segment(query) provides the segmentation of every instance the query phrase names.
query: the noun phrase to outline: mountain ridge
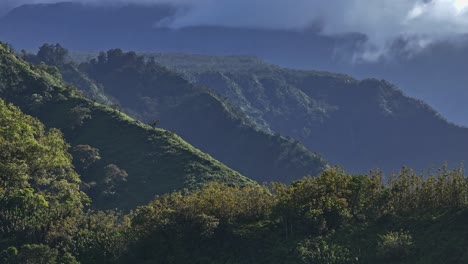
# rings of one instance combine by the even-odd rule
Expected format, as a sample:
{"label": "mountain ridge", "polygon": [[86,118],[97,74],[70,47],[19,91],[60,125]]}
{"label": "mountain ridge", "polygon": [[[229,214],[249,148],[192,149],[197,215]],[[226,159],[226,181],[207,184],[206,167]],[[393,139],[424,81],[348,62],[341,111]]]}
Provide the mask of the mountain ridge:
{"label": "mountain ridge", "polygon": [[[37,117],[49,127],[61,128],[68,142],[74,146],[88,145],[93,148],[97,148],[101,157],[97,167],[83,175],[83,179],[96,188],[89,190],[97,208],[117,208],[127,209],[146,203],[156,195],[186,188],[197,188],[212,180],[242,185],[255,183],[229,168],[207,155],[196,149],[171,132],[160,129],[155,129],[134,120],[117,110],[84,99],[73,87],[64,84],[57,69],[43,65],[35,66],[23,62],[2,44],[0,48],[0,78],[2,82],[0,86],[0,95],[5,101],[14,103],[27,113]],[[107,165],[115,166],[107,170]],[[109,181],[102,177],[111,177]]]}
{"label": "mountain ridge", "polygon": [[[343,72],[359,78],[374,77],[391,81],[411,96],[424,99],[451,121],[466,126],[468,122],[462,112],[467,111],[465,103],[468,97],[468,91],[465,84],[468,80],[462,70],[467,67],[465,58],[468,53],[467,37],[462,38],[457,46],[450,42],[443,42],[430,45],[423,51],[407,56],[399,44],[393,47],[386,59],[375,61],[354,61],[353,56],[361,52],[367,37],[360,34],[346,34],[338,36],[326,36],[315,30],[295,31],[213,27],[192,27],[173,29],[155,25],[162,19],[172,18],[173,14],[169,7],[147,6],[116,7],[105,10],[101,7],[92,6],[72,7],[65,5],[55,13],[69,14],[60,18],[55,15],[49,16],[42,8],[57,10],[55,5],[45,5],[34,15],[15,13],[16,17],[0,19],[0,37],[5,41],[12,43],[19,48],[32,50],[47,42],[60,43],[73,50],[97,51],[115,48],[115,43],[119,43],[119,47],[128,50],[197,53],[216,55],[237,54],[254,54],[272,63],[290,68],[319,69],[334,72]],[[48,27],[41,27],[36,21],[48,21]],[[89,36],[93,41],[85,41]],[[86,16],[86,20],[79,19]],[[16,24],[12,21],[21,21]],[[87,21],[93,21],[90,25]]]}
{"label": "mountain ridge", "polygon": [[[219,96],[209,88],[194,86],[180,75],[157,64],[152,60],[146,60],[132,52],[125,52],[119,49],[113,49],[106,52],[101,52],[97,57],[73,67],[85,74],[101,88],[105,96],[109,96],[119,102],[123,110],[146,123],[152,123],[156,120],[159,126],[176,132],[192,144],[215,157],[243,174],[259,182],[275,180],[285,182],[290,182],[306,175],[316,175],[327,167],[326,162],[320,155],[307,149],[298,142],[278,135],[269,134],[254,126],[244,113]],[[58,67],[63,70],[73,64],[57,63]],[[36,59],[32,54],[29,59],[39,63],[39,52]],[[43,46],[45,50],[51,46]],[[77,83],[72,77],[70,81]],[[83,90],[90,90],[83,86]]]}
{"label": "mountain ridge", "polygon": [[[362,172],[375,166],[388,171],[396,171],[404,165],[420,169],[439,166],[446,161],[455,166],[467,159],[467,153],[462,149],[468,137],[468,128],[450,123],[430,106],[421,100],[409,97],[394,85],[384,80],[370,79],[358,80],[347,75],[320,71],[299,70],[289,69],[254,60],[250,67],[244,67],[247,58],[243,56],[218,57],[203,55],[145,53],[149,57],[154,57],[160,63],[181,73],[193,83],[210,87],[246,112],[248,116],[261,127],[292,137],[323,154],[333,164],[338,164],[351,171]],[[400,154],[395,146],[400,146],[403,151],[414,153],[404,158],[397,158]],[[380,150],[375,146],[389,147],[394,155],[384,155],[385,150]],[[343,146],[342,150],[332,148],[333,144]],[[448,133],[453,136],[446,138],[442,136]],[[443,138],[448,145],[440,143]],[[433,153],[443,151],[445,155]],[[452,138],[459,138],[458,144]],[[348,131],[341,134],[335,131]],[[367,156],[360,159],[355,156]],[[435,145],[432,150],[429,145]]]}

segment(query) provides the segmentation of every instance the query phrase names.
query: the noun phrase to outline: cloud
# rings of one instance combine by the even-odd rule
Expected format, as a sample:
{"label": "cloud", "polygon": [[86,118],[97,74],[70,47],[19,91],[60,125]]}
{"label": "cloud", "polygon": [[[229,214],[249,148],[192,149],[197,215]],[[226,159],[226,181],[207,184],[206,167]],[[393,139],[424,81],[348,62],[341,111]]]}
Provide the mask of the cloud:
{"label": "cloud", "polygon": [[192,7],[191,11],[179,17],[171,23],[173,27],[181,27],[197,25],[218,25],[236,27],[250,27],[299,30],[316,23],[322,25],[322,34],[333,35],[347,33],[364,33],[369,39],[362,51],[356,55],[356,59],[375,60],[389,53],[396,41],[404,41],[404,49],[407,54],[416,53],[434,42],[449,40],[459,35],[468,33],[468,0],[462,0],[333,0],[233,0],[205,0]]}
{"label": "cloud", "polygon": [[[169,22],[169,26],[176,28],[201,25],[295,30],[301,30],[315,24],[321,24],[323,34],[332,35],[354,32],[366,34],[369,41],[365,44],[365,48],[359,56],[363,59],[372,60],[380,57],[386,54],[396,40],[405,41],[404,48],[412,52],[416,52],[435,42],[447,40],[468,33],[468,0],[320,0],[76,0],[84,3],[95,4],[136,3],[144,4],[161,3],[186,6],[190,8]],[[6,0],[6,6],[12,7],[19,4],[45,2],[58,2],[53,0]]]}

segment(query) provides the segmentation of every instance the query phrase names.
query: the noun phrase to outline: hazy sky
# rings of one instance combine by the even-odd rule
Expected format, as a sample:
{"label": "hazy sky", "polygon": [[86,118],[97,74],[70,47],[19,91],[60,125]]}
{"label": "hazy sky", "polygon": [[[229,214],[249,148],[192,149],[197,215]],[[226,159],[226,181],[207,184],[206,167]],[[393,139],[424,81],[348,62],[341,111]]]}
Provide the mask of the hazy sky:
{"label": "hazy sky", "polygon": [[[410,40],[408,48],[416,51],[435,41],[445,40],[454,38],[458,35],[468,33],[468,0],[126,0],[75,0],[81,2],[97,4],[114,4],[118,2],[141,3],[166,3],[191,6],[189,11],[183,13],[167,25],[174,27],[179,27],[199,25],[214,25],[240,27],[249,27],[299,30],[316,23],[322,25],[324,34],[337,34],[351,32],[358,32],[366,34],[369,38],[369,47],[373,47],[363,54],[364,58],[371,59],[384,53],[391,42],[397,38],[404,38]],[[56,0],[1,0],[4,8],[8,8],[27,3],[43,3],[60,2]]]}

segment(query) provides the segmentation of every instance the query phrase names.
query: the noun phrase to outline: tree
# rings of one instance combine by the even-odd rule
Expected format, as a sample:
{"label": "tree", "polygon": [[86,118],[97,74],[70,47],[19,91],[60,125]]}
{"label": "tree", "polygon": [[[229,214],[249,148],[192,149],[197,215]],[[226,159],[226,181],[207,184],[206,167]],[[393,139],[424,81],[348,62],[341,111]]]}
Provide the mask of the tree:
{"label": "tree", "polygon": [[56,231],[67,232],[69,228],[66,223],[81,213],[84,205],[88,203],[88,198],[80,189],[80,178],[73,169],[70,155],[67,151],[69,146],[64,142],[61,132],[55,129],[47,131],[38,120],[26,115],[22,114],[18,108],[6,104],[0,99],[0,205],[0,235],[2,242],[11,240],[19,242],[26,242],[36,244],[43,244],[48,241],[58,243],[61,239],[61,235]]}
{"label": "tree", "polygon": [[91,110],[89,108],[80,106],[74,106],[69,112],[68,118],[69,120],[69,126],[71,129],[75,129],[80,127],[84,124],[84,120],[92,118],[91,114]]}
{"label": "tree", "polygon": [[59,44],[52,45],[50,44],[45,44],[40,47],[38,52],[37,54],[37,58],[39,62],[43,62],[49,65],[57,66],[65,64],[68,54],[68,50],[64,48]]}
{"label": "tree", "polygon": [[79,145],[74,147],[72,151],[74,163],[76,168],[80,171],[82,172],[88,169],[97,162],[101,159],[99,152],[99,150],[88,145]]}
{"label": "tree", "polygon": [[0,263],[9,264],[13,264],[17,263],[18,250],[14,247],[8,247],[8,248],[0,252]]}
{"label": "tree", "polygon": [[124,170],[120,169],[117,165],[113,164],[109,164],[104,168],[105,174],[103,181],[103,183],[105,187],[104,193],[107,195],[113,195],[116,193],[116,189],[123,183],[127,181],[128,173]]}
{"label": "tree", "polygon": [[391,260],[392,261],[401,260],[408,256],[413,248],[413,237],[407,232],[401,231],[399,232],[389,232],[383,235],[380,235],[378,245],[377,251],[379,256],[385,259]]}
{"label": "tree", "polygon": [[300,243],[297,249],[299,256],[303,263],[308,264],[347,264],[358,263],[358,259],[356,257],[352,257],[348,249],[334,244],[329,244],[323,240],[313,241],[309,240],[305,240]]}
{"label": "tree", "polygon": [[35,244],[31,245],[27,244],[29,245],[25,245],[21,248],[17,257],[17,263],[26,264],[32,263],[37,264],[56,264],[58,260],[58,251],[49,247],[49,246],[41,244]]}

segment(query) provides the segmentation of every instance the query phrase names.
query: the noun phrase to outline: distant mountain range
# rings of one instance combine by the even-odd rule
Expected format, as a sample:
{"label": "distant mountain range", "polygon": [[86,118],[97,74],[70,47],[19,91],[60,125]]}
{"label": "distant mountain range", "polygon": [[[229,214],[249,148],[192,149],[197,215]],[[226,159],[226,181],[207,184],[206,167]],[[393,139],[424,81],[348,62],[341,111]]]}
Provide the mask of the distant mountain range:
{"label": "distant mountain range", "polygon": [[26,5],[16,8],[0,19],[0,38],[15,45],[19,49],[35,49],[43,43],[60,43],[72,50],[99,51],[117,47],[128,50],[195,53],[216,55],[241,54],[256,55],[270,62],[291,68],[314,69],[346,73],[359,78],[374,78],[385,79],[398,86],[409,95],[425,100],[451,121],[467,126],[468,120],[465,114],[468,110],[468,76],[463,72],[467,67],[468,46],[466,40],[461,40],[455,45],[444,43],[435,44],[420,53],[409,54],[397,44],[387,60],[374,62],[351,63],[351,57],[358,51],[366,38],[358,33],[332,37],[321,35],[317,30],[295,31],[248,29],[216,27],[194,27],[175,30],[159,26],[160,22],[171,18],[178,12],[172,7],[163,5],[147,6],[130,5],[126,6],[101,7],[71,3],[55,4]]}
{"label": "distant mountain range", "polygon": [[378,167],[388,172],[398,170],[403,164],[418,169],[437,167],[445,161],[455,165],[468,159],[468,129],[450,124],[434,110],[424,102],[409,97],[396,87],[388,82],[374,79],[357,80],[345,75],[314,71],[292,70],[268,64],[254,57],[238,56],[217,57],[213,56],[178,54],[145,54],[158,62],[185,75],[193,84],[209,86],[244,111],[248,117],[260,127],[293,137],[309,148],[319,152],[333,164],[337,164],[352,172],[361,172]]}
{"label": "distant mountain range", "polygon": [[[433,45],[421,53],[408,56],[399,45],[393,47],[394,60],[352,65],[349,60],[365,40],[359,33],[327,38],[313,29],[301,32],[213,27],[196,27],[176,30],[160,27],[180,11],[168,6],[115,5],[108,7],[63,3],[51,5],[33,5],[18,7],[0,20],[0,263],[7,263],[374,263],[468,263],[468,225],[468,183],[463,162],[468,160],[468,128],[449,122],[454,120],[466,125],[465,59],[468,49],[463,42],[454,50],[449,43]],[[319,68],[329,71],[301,70],[295,68]],[[433,109],[432,104],[444,109],[444,115]],[[450,112],[450,121],[443,116]]]}
{"label": "distant mountain range", "polygon": [[[332,163],[340,165],[351,171],[362,172],[375,167],[393,171],[405,164],[420,169],[439,165],[445,161],[455,164],[466,160],[466,129],[450,124],[425,103],[405,96],[415,94],[404,88],[405,94],[389,82],[373,79],[360,81],[345,75],[311,71],[290,70],[270,65],[250,56],[216,57],[172,55],[158,56],[153,51],[179,51],[216,54],[256,54],[260,58],[298,67],[315,66],[319,68],[353,73],[358,76],[371,75],[378,77],[387,76],[397,84],[416,83],[415,87],[423,87],[432,94],[431,104],[440,99],[445,107],[455,107],[455,112],[464,118],[463,109],[457,102],[464,101],[465,96],[463,67],[454,67],[466,62],[454,55],[464,51],[462,47],[449,53],[447,46],[439,45],[409,60],[400,53],[393,63],[360,64],[353,67],[338,59],[352,55],[363,40],[362,36],[355,34],[337,37],[325,37],[314,31],[298,32],[210,27],[200,27],[175,30],[155,26],[158,22],[173,16],[177,10],[167,6],[154,6],[94,7],[71,3],[49,5],[32,5],[20,7],[7,14],[0,22],[0,36],[20,47],[31,49],[45,42],[59,42],[72,50],[94,50],[94,53],[82,53],[80,61],[89,61],[89,54],[97,55],[97,51],[117,46],[143,52],[148,56],[156,56],[156,64],[163,64],[184,75],[191,85],[178,75],[155,67],[152,78],[145,74],[148,69],[132,70],[133,65],[120,61],[116,64],[104,63],[102,68],[98,63],[93,67],[76,69],[75,79],[67,79],[76,85],[88,87],[101,96],[114,98],[130,113],[142,120],[161,119],[161,127],[174,130],[197,147],[211,154],[229,166],[256,180],[296,178],[319,171],[324,163],[313,152],[317,151]],[[256,162],[249,164],[241,160],[230,160],[232,152],[222,146],[231,136],[228,131],[234,135],[259,135],[268,142],[275,142],[264,132],[282,134],[294,138],[288,143],[280,136],[272,160],[278,160],[287,149],[299,150],[289,157],[309,157],[304,160],[299,158],[291,168],[276,162],[270,173],[258,167]],[[232,147],[249,146],[257,150],[264,148],[264,144],[250,137],[234,140]],[[182,103],[158,112],[154,110],[161,95]],[[213,117],[223,120],[216,129],[208,129]],[[248,132],[235,129],[254,126],[263,132],[250,128]],[[207,89],[192,88],[193,84],[207,86]],[[276,170],[280,167],[298,169],[294,173],[290,169]],[[440,64],[429,63],[435,57]],[[252,143],[236,144],[237,140]],[[62,68],[62,73],[67,78],[66,69]],[[174,91],[163,87],[178,87]],[[131,55],[130,64],[137,56]],[[199,105],[210,105],[203,110]],[[162,105],[172,105],[166,100]]]}
{"label": "distant mountain range", "polygon": [[149,61],[133,52],[124,52],[119,49],[110,50],[106,53],[101,53],[98,57],[78,66],[59,54],[67,53],[59,46],[45,45],[37,55],[28,55],[28,60],[37,64],[43,61],[59,68],[65,80],[75,85],[97,101],[119,108],[145,123],[173,131],[198,148],[214,157],[235,170],[258,182],[280,181],[288,183],[308,175],[316,175],[326,168],[327,164],[321,156],[306,148],[299,141],[262,131],[246,118],[244,113],[221,98],[211,90],[193,85],[176,72],[170,71],[153,61]]}
{"label": "distant mountain range", "polygon": [[[373,79],[357,80],[345,75],[324,72],[293,70],[269,64],[256,57],[246,56],[215,56],[168,53],[143,53],[144,57],[131,52],[114,49],[96,56],[91,53],[72,53],[76,61],[82,61],[79,65],[55,63],[68,80],[89,93],[93,86],[102,87],[101,97],[115,98],[127,112],[141,120],[149,121],[160,118],[162,128],[174,130],[191,143],[233,168],[258,181],[273,180],[288,182],[308,173],[313,174],[325,167],[319,155],[310,154],[302,145],[321,154],[333,165],[338,165],[353,173],[364,173],[370,169],[379,168],[388,173],[397,171],[404,165],[420,170],[438,167],[447,161],[450,166],[458,166],[468,158],[468,129],[449,123],[427,104],[407,96],[390,83]],[[83,76],[96,84],[90,87],[83,84],[70,76]],[[69,67],[74,67],[77,73],[69,75]],[[279,135],[293,138],[288,140]]]}

